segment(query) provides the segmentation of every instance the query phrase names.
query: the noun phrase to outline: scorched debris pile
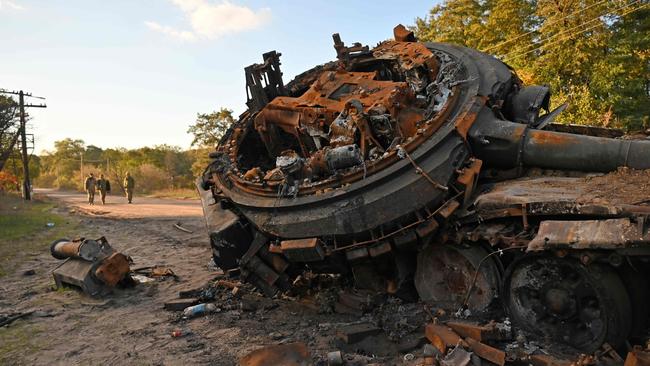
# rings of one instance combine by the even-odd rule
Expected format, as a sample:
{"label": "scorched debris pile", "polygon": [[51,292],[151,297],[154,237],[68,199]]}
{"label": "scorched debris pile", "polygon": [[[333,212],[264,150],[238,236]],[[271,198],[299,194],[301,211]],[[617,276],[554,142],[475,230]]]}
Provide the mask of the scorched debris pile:
{"label": "scorched debris pile", "polygon": [[288,289],[296,276],[303,271],[351,274],[356,287],[384,291],[409,300],[422,300],[476,314],[504,307],[515,325],[591,353],[606,342],[616,347],[648,335],[648,262],[650,258],[649,185],[641,183],[634,195],[608,200],[607,193],[594,188],[593,173],[637,176],[650,167],[650,141],[620,138],[605,129],[553,125],[552,121],[563,108],[549,111],[550,90],[543,86],[524,86],[513,70],[496,58],[475,50],[449,44],[416,42],[414,35],[398,25],[394,40],[383,42],[373,49],[358,43],[346,46],[336,33],[333,38],[338,60],[308,70],[284,85],[277,51],[265,53],[264,62],[245,68],[249,108],[228,131],[211,156],[212,160],[198,184],[216,263],[225,270],[240,269],[242,276],[269,296]]}

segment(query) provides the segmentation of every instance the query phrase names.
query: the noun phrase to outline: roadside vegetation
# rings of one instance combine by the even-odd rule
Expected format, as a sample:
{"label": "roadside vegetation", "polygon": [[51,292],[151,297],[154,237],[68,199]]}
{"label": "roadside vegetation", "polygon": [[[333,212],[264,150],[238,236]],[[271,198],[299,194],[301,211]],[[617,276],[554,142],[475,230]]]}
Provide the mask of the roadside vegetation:
{"label": "roadside vegetation", "polygon": [[49,251],[49,246],[52,241],[64,237],[69,236],[71,232],[75,232],[78,223],[74,218],[57,213],[57,204],[45,198],[37,195],[32,201],[23,201],[20,196],[9,193],[0,193],[0,278],[10,274],[29,256],[44,251]]}
{"label": "roadside vegetation", "polygon": [[[221,108],[221,110],[206,114],[198,114],[195,123],[189,126],[188,133],[194,137],[190,150],[184,150],[177,146],[159,145],[135,149],[115,148],[103,149],[93,145],[87,145],[83,140],[68,138],[56,142],[53,150],[45,152],[39,156],[33,155],[30,160],[30,173],[34,187],[82,191],[85,178],[91,172],[97,177],[102,173],[110,182],[112,195],[120,195],[124,191],[122,185],[124,177],[128,171],[135,179],[137,194],[150,195],[156,197],[181,198],[198,198],[194,185],[196,178],[202,174],[209,161],[208,153],[212,151],[227,128],[234,121],[231,110]],[[19,191],[22,178],[22,166],[17,154],[7,160],[0,178],[0,191]]]}
{"label": "roadside vegetation", "polygon": [[629,132],[650,129],[650,16],[650,5],[644,1],[592,0],[575,1],[571,0],[445,0],[430,10],[429,15],[417,19],[414,30],[420,40],[455,43],[478,49],[493,55],[509,64],[526,84],[550,85],[555,108],[568,101],[569,107],[558,118],[558,122],[623,128]]}

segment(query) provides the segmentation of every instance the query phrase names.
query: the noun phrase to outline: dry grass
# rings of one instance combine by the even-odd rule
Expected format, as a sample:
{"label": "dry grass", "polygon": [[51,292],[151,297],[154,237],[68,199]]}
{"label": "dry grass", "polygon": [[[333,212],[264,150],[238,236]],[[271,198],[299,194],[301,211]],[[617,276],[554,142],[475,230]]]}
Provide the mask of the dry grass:
{"label": "dry grass", "polygon": [[146,196],[148,197],[159,198],[187,199],[199,199],[198,193],[195,189],[181,188],[179,189],[169,189],[156,191]]}

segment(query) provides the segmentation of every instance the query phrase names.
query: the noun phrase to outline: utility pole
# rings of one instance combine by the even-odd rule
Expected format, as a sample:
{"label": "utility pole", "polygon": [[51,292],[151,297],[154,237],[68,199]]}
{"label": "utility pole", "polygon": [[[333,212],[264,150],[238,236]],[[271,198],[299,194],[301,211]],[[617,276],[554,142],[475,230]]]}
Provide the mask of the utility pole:
{"label": "utility pole", "polygon": [[84,164],[83,156],[84,152],[82,151],[81,150],[80,157],[80,169],[81,183],[82,191],[85,190],[84,174],[83,169],[83,162]]}
{"label": "utility pole", "polygon": [[27,143],[26,124],[26,119],[25,108],[33,107],[34,108],[46,108],[45,104],[34,105],[32,104],[25,104],[24,100],[24,96],[42,99],[45,98],[33,96],[29,93],[24,93],[23,90],[17,91],[7,91],[3,89],[0,89],[0,93],[18,95],[19,97],[19,116],[20,120],[19,133],[21,141],[21,158],[23,166],[23,180],[22,184],[23,192],[23,198],[26,200],[31,200],[31,186],[29,170],[29,159]]}
{"label": "utility pole", "polygon": [[27,154],[26,122],[25,117],[24,94],[21,89],[19,92],[20,118],[20,129],[22,157],[23,169],[23,196],[25,200],[31,200],[31,189],[29,170],[29,158]]}

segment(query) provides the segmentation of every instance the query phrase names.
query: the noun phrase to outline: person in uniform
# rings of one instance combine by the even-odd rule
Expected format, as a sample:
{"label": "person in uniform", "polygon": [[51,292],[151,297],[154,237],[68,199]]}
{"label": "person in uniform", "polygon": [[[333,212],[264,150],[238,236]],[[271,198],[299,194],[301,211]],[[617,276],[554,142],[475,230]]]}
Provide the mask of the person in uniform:
{"label": "person in uniform", "polygon": [[132,203],[133,192],[134,188],[134,180],[132,176],[131,176],[129,172],[127,172],[125,177],[124,180],[123,184],[129,204]]}
{"label": "person in uniform", "polygon": [[90,173],[86,179],[84,184],[86,192],[87,192],[88,200],[89,205],[94,205],[94,199],[96,184],[96,179],[94,178],[93,173]]}
{"label": "person in uniform", "polygon": [[96,183],[97,190],[99,191],[102,204],[105,204],[105,200],[107,192],[110,192],[110,185],[109,181],[105,178],[103,174],[102,173]]}

